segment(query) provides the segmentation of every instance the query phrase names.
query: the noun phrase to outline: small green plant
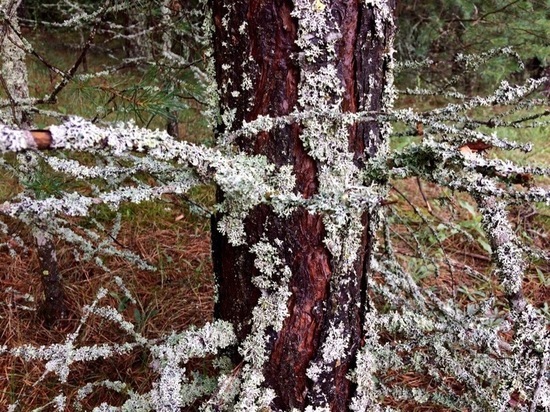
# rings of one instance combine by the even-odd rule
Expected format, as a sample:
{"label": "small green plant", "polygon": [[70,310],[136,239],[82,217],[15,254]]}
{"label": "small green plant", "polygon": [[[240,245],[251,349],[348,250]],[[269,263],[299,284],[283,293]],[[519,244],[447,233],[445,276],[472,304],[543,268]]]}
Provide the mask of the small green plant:
{"label": "small green plant", "polygon": [[25,189],[33,193],[37,200],[42,200],[51,197],[59,197],[68,189],[67,178],[54,172],[50,169],[41,161],[34,170],[31,175],[26,178],[21,179],[21,183]]}
{"label": "small green plant", "polygon": [[490,255],[492,251],[491,247],[488,241],[482,225],[482,217],[481,215],[472,204],[463,200],[458,201],[462,207],[469,212],[469,218],[460,222],[459,225],[472,234],[472,237],[477,243],[481,249]]}

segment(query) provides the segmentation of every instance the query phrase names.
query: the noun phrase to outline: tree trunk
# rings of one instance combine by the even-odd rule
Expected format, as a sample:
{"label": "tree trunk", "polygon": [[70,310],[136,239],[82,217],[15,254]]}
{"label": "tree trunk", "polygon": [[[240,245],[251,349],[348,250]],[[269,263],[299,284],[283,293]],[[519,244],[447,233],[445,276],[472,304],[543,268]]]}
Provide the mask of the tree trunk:
{"label": "tree trunk", "polygon": [[39,259],[41,280],[44,292],[44,300],[40,306],[39,311],[44,320],[45,326],[50,327],[59,321],[67,317],[67,312],[63,287],[58,269],[57,260],[57,255],[54,242],[50,235],[43,229],[36,227],[34,230],[34,237],[36,242],[38,255]]}
{"label": "tree trunk", "polygon": [[[24,45],[22,41],[14,30],[19,31],[17,12],[22,0],[0,0],[0,9],[4,11],[9,20],[9,25],[6,21],[0,29],[0,48],[2,59],[0,78],[3,90],[8,96],[12,116],[11,121],[23,129],[30,129],[32,124],[32,116],[25,107],[25,100],[29,100],[28,75],[25,61],[26,55]],[[43,315],[47,327],[51,326],[60,319],[65,317],[67,312],[64,299],[63,287],[58,272],[55,245],[51,237],[39,223],[32,231],[36,242],[40,266],[39,271],[44,292],[44,301],[41,305],[40,311]],[[5,118],[0,110],[0,121]]]}
{"label": "tree trunk", "polygon": [[[386,106],[383,97],[392,84],[389,78],[393,32],[393,1],[366,2],[352,1],[303,1],[213,0],[213,17],[215,26],[214,53],[222,122],[217,131],[220,145],[223,133],[239,130],[243,124],[262,116],[279,117],[300,111],[311,113],[310,117],[250,136],[238,136],[231,144],[247,154],[262,155],[278,166],[291,165],[296,179],[295,193],[327,210],[321,214],[300,206],[288,216],[278,215],[268,203],[255,207],[244,220],[246,244],[233,244],[213,226],[213,257],[218,286],[216,317],[232,322],[241,345],[230,354],[236,365],[256,362],[243,343],[259,330],[261,303],[268,297],[284,297],[285,317],[279,326],[275,321],[263,330],[262,389],[272,389],[269,407],[277,410],[304,409],[308,406],[327,407],[334,412],[347,410],[356,389],[348,376],[355,366],[355,356],[361,345],[364,315],[368,308],[366,287],[372,240],[371,214],[375,212],[376,204],[343,212],[355,198],[357,188],[367,186],[362,171],[366,161],[375,156],[384,145],[384,135],[377,120],[354,122],[341,120],[347,114],[359,112],[379,113]],[[272,275],[273,284],[266,286],[257,279],[265,279],[265,259],[274,250],[277,273]],[[218,189],[218,201],[224,200],[224,194]],[[280,292],[286,286],[288,294]]]}

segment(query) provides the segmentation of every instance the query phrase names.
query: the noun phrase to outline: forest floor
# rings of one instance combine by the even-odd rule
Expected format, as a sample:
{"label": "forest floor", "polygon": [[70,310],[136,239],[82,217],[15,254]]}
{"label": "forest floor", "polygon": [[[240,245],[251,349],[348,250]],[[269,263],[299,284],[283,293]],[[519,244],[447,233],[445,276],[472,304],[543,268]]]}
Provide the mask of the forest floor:
{"label": "forest floor", "polygon": [[[42,345],[61,342],[78,327],[84,306],[90,304],[101,287],[107,287],[110,293],[100,303],[116,308],[144,336],[155,338],[195,325],[199,326],[212,319],[214,290],[210,249],[209,221],[192,215],[181,200],[167,198],[165,202],[124,207],[122,229],[117,239],[120,244],[133,251],[157,267],[156,271],[140,270],[123,259],[113,258],[106,260],[111,272],[105,272],[92,262],[75,262],[71,247],[58,240],[56,244],[68,311],[68,316],[52,327],[45,327],[38,307],[43,295],[36,250],[31,244],[13,257],[4,252],[0,253],[2,296],[0,300],[0,342],[11,348],[27,344]],[[437,204],[444,195],[435,187],[422,182],[426,199],[419,195],[418,182],[411,180],[398,183],[390,198],[396,201],[387,212],[393,223],[392,237],[399,260],[411,271],[418,283],[435,291],[442,297],[455,299],[457,305],[462,306],[500,294],[498,280],[491,276],[492,268],[481,230],[479,216],[472,210],[455,214],[471,238],[458,234],[444,237],[446,230],[439,228],[437,222],[447,218]],[[0,405],[5,405],[23,399],[26,411],[59,394],[55,376],[47,375],[41,385],[34,385],[44,373],[43,362],[25,362],[13,357],[0,357]],[[80,365],[72,371],[63,392],[76,396],[77,391],[84,383],[108,379],[130,383],[137,392],[149,390],[153,377],[146,352],[138,350],[127,356]],[[524,284],[526,297],[538,307],[544,308],[549,318],[548,301],[550,294],[550,265],[546,262],[539,262],[528,267]],[[550,216],[529,208],[513,210],[516,228],[534,237],[534,243],[543,250],[550,250],[549,226]],[[126,335],[115,325],[106,323],[103,319],[91,317],[81,331],[78,341],[80,345],[123,342]],[[89,406],[98,405],[100,401],[121,402],[124,397],[102,387],[86,400]],[[394,383],[413,387],[429,387],[430,381],[416,374],[393,376]],[[128,301],[112,280],[115,275],[121,277],[137,303]],[[397,404],[389,403],[410,411],[447,410],[429,405]],[[212,200],[211,188],[203,188],[200,193],[205,203]],[[439,274],[435,269],[432,261],[439,265]],[[427,263],[426,256],[431,256],[434,260]]]}

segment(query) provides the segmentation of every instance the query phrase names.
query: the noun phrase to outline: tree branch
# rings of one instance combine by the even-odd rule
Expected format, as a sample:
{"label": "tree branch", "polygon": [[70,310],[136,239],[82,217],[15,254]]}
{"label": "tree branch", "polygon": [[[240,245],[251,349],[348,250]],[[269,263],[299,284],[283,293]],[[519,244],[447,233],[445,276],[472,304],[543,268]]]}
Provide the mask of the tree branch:
{"label": "tree branch", "polygon": [[96,35],[99,28],[100,23],[102,23],[106,13],[108,4],[111,2],[108,0],[105,3],[101,12],[101,16],[96,22],[91,31],[85,44],[84,45],[80,54],[76,61],[63,78],[58,84],[50,95],[42,102],[39,101],[38,103],[55,103],[57,96],[69,82],[73,77],[79,67],[85,59],[86,55],[90,48]]}

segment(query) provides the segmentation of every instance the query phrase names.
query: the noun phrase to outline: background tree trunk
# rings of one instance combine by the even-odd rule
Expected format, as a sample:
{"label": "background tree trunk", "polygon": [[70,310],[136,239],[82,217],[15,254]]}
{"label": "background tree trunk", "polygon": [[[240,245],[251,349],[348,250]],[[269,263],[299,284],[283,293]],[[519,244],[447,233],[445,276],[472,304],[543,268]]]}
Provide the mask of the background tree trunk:
{"label": "background tree trunk", "polygon": [[[26,129],[30,128],[30,118],[29,113],[21,107],[23,101],[29,98],[28,81],[27,70],[25,62],[26,52],[22,41],[12,29],[19,30],[17,12],[22,0],[0,0],[0,9],[5,11],[6,17],[10,21],[4,21],[0,27],[0,55],[2,64],[0,72],[1,76],[1,86],[8,99],[11,106],[11,117],[0,114],[0,119],[8,124],[16,124],[22,128]],[[5,116],[6,120],[2,120]]]}
{"label": "background tree trunk", "polygon": [[[8,20],[0,28],[0,54],[2,58],[0,82],[3,90],[8,96],[12,116],[5,116],[0,112],[0,123],[4,118],[24,129],[30,129],[32,124],[32,116],[26,107],[29,96],[27,67],[25,62],[26,54],[23,42],[14,30],[19,31],[17,12],[22,0],[0,0],[0,9],[5,10]],[[67,311],[64,299],[63,288],[57,266],[57,256],[54,243],[50,235],[38,225],[33,228],[33,235],[36,243],[39,259],[39,272],[44,293],[44,300],[40,306],[40,312],[43,316],[46,326],[51,326],[60,319],[66,317]],[[30,174],[34,170],[29,170]]]}
{"label": "background tree trunk", "polygon": [[37,226],[34,228],[33,232],[36,243],[39,260],[39,270],[44,293],[44,300],[41,305],[39,311],[44,320],[45,327],[51,327],[57,322],[67,317],[68,313],[65,302],[65,296],[62,283],[57,264],[57,255],[54,242],[51,236],[44,230]]}
{"label": "background tree trunk", "polygon": [[[361,344],[363,313],[367,310],[366,277],[369,271],[369,255],[371,244],[368,212],[360,214],[361,233],[354,263],[347,268],[327,247],[326,226],[321,215],[299,208],[288,217],[277,216],[269,205],[259,205],[245,219],[246,245],[234,246],[213,227],[213,255],[219,295],[216,307],[216,317],[232,322],[240,343],[252,332],[252,312],[262,292],[252,282],[259,271],[254,262],[256,258],[249,247],[265,239],[277,245],[284,264],[293,271],[289,283],[288,315],[279,331],[267,331],[269,360],[264,365],[264,385],[274,390],[276,396],[271,406],[278,409],[303,408],[309,405],[326,406],[335,411],[347,411],[354,389],[347,375],[354,366],[355,355]],[[274,117],[286,115],[297,109],[317,109],[300,101],[300,90],[307,87],[308,76],[330,65],[336,68],[339,87],[327,91],[328,101],[339,106],[341,112],[380,111],[388,67],[388,50],[393,34],[393,25],[380,20],[374,5],[356,1],[307,2],[242,0],[232,1],[213,0],[213,15],[215,27],[214,52],[222,120],[218,133],[239,129],[244,121],[250,122],[262,114]],[[295,191],[307,199],[320,193],[320,167],[331,167],[330,163],[313,155],[306,149],[302,135],[304,124],[292,123],[252,137],[238,137],[234,143],[243,153],[263,155],[278,166],[291,165],[296,177]],[[368,157],[375,155],[383,140],[378,122],[373,121],[348,125],[348,151],[353,153],[353,163],[360,169]],[[297,43],[309,14],[317,13],[328,25],[328,32],[315,34],[310,41],[321,46],[322,54],[309,60]],[[326,354],[326,342],[336,340],[343,343],[345,355],[334,359]],[[231,355],[237,365],[243,358],[235,347]],[[391,13],[393,1],[382,4]],[[223,200],[224,194],[218,190],[218,200]],[[322,48],[328,43],[333,48]]]}

